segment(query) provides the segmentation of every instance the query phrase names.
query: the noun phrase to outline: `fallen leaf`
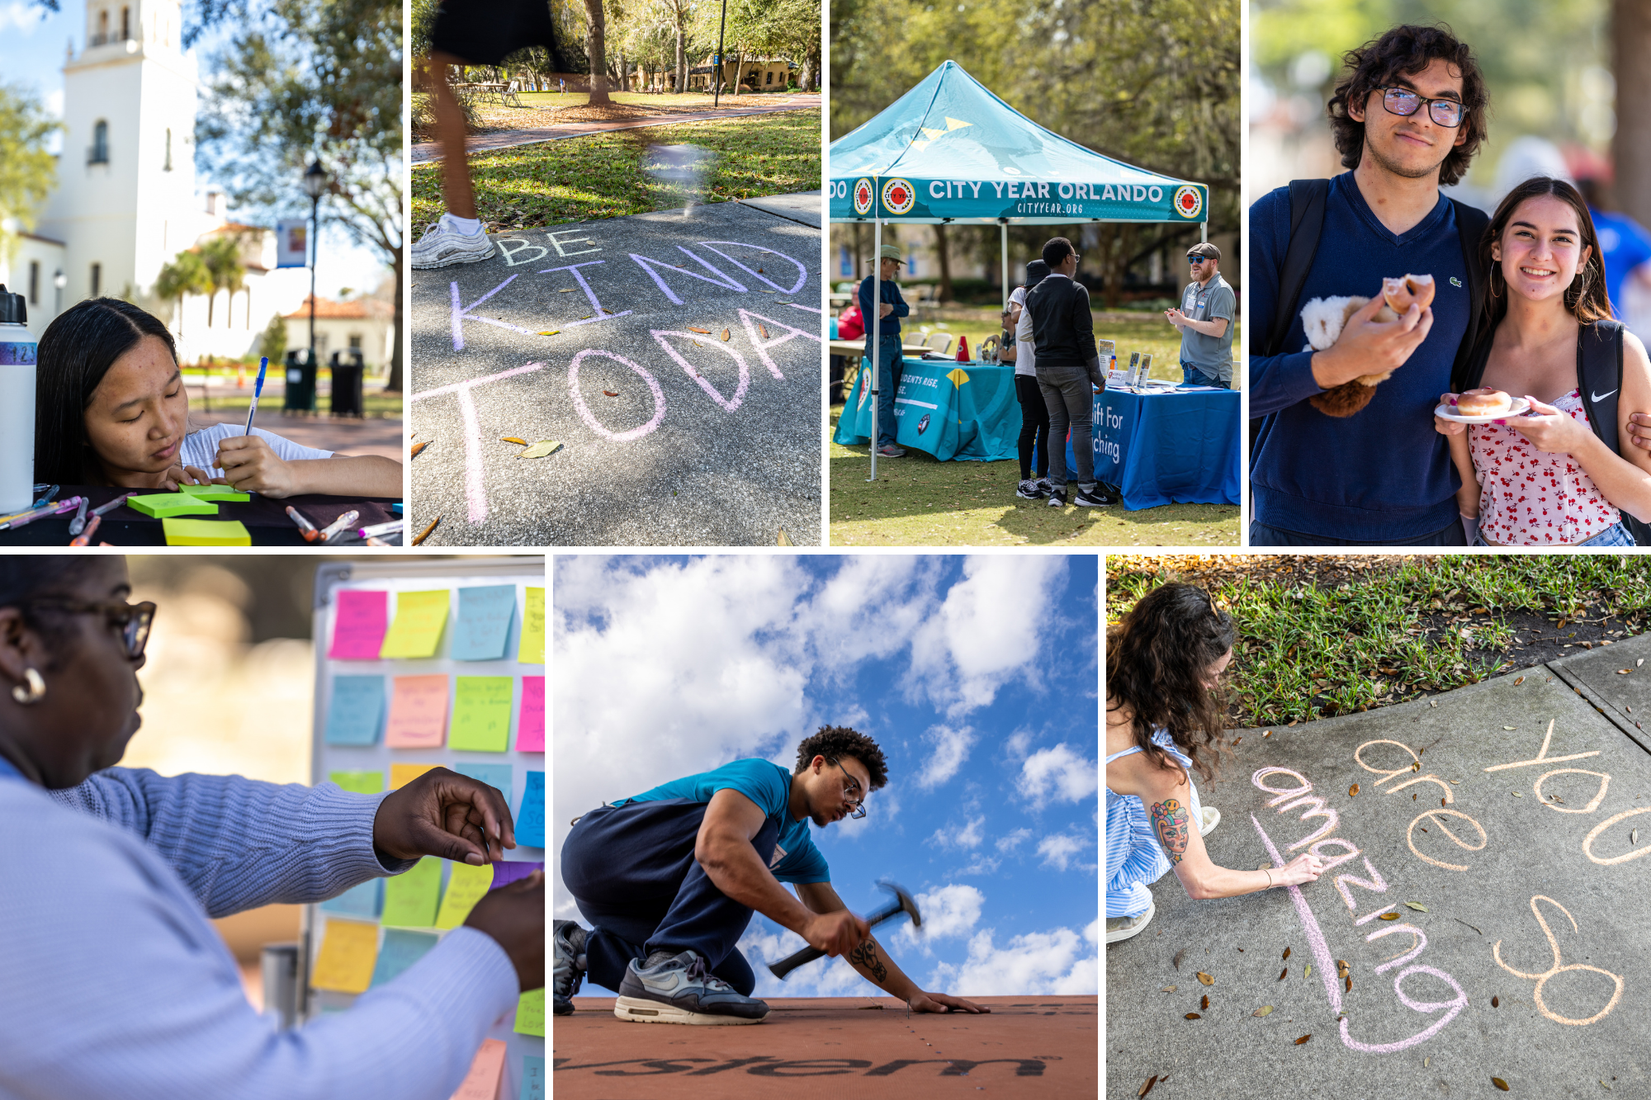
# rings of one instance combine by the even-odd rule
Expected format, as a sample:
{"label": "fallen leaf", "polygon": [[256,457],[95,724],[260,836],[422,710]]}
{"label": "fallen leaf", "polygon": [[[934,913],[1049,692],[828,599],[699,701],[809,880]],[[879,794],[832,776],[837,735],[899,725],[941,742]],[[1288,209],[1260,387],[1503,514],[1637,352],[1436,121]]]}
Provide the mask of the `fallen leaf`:
{"label": "fallen leaf", "polygon": [[601,307],[601,311],[608,314],[613,315],[615,312],[605,307]]}
{"label": "fallen leaf", "polygon": [[553,336],[559,334],[559,330],[545,330],[537,333],[538,335],[545,336]]}
{"label": "fallen leaf", "polygon": [[1441,797],[1441,805],[1442,807],[1447,805],[1447,797]]}
{"label": "fallen leaf", "polygon": [[1524,676],[1519,676],[1514,682],[1514,686],[1518,686],[1524,682],[1525,678]]}
{"label": "fallen leaf", "polygon": [[528,446],[528,442],[524,439],[516,437],[501,437],[501,441],[504,442],[516,444],[522,446]]}
{"label": "fallen leaf", "polygon": [[421,441],[412,446],[410,454],[411,457],[417,457],[423,450],[429,446],[432,441]]}
{"label": "fallen leaf", "polygon": [[1419,760],[1413,763],[1411,770],[1414,772],[1419,772],[1420,765]]}
{"label": "fallen leaf", "polygon": [[1517,729],[1517,727],[1511,726],[1504,726],[1503,729],[1507,731],[1512,731]]}
{"label": "fallen leaf", "polygon": [[703,334],[710,334],[710,330],[705,329],[694,326],[688,326],[688,331]]}
{"label": "fallen leaf", "polygon": [[1384,913],[1377,919],[1387,921],[1396,920],[1400,918],[1399,914],[1392,912]]}
{"label": "fallen leaf", "polygon": [[1264,731],[1263,737],[1266,738],[1271,736],[1271,731]]}
{"label": "fallen leaf", "polygon": [[1310,1040],[1311,1035],[1310,1033],[1295,1040],[1293,1045],[1300,1045],[1304,1044]]}
{"label": "fallen leaf", "polygon": [[721,339],[724,343],[730,340],[730,330],[725,328],[722,332]]}
{"label": "fallen leaf", "polygon": [[1310,963],[1306,965],[1304,972],[1304,978],[1310,977],[1312,968],[1312,964]]}
{"label": "fallen leaf", "polygon": [[1630,840],[1631,845],[1637,844],[1637,828],[1631,830]]}
{"label": "fallen leaf", "polygon": [[579,320],[588,320],[594,318],[594,314],[586,315]]}
{"label": "fallen leaf", "polygon": [[1499,996],[1493,994],[1492,1003],[1493,1008],[1499,1007]]}
{"label": "fallen leaf", "polygon": [[1522,798],[1523,796],[1521,792],[1513,792],[1511,796],[1518,798]]}
{"label": "fallen leaf", "polygon": [[1265,1017],[1274,1010],[1274,1006],[1270,1005],[1265,1005],[1252,1012],[1252,1017]]}
{"label": "fallen leaf", "polygon": [[1186,953],[1187,949],[1183,948],[1175,954],[1172,961],[1172,965],[1177,969],[1178,969]]}
{"label": "fallen leaf", "polygon": [[604,390],[603,393],[607,396],[611,397],[615,397],[619,396],[618,392],[614,391]]}
{"label": "fallen leaf", "polygon": [[1211,976],[1203,972],[1197,972],[1196,977],[1204,986],[1213,986],[1215,980]]}
{"label": "fallen leaf", "polygon": [[1190,1020],[1202,1019],[1201,1014],[1194,1012],[1190,1012],[1185,1014],[1184,1018]]}
{"label": "fallen leaf", "polygon": [[558,290],[559,293],[569,293],[573,292],[573,288],[563,288]]}
{"label": "fallen leaf", "polygon": [[1281,981],[1285,979],[1287,975],[1288,969],[1286,966],[1285,968],[1281,969],[1281,972],[1277,980]]}
{"label": "fallen leaf", "polygon": [[1345,991],[1350,993],[1351,987],[1351,980],[1350,976],[1342,975],[1345,982]]}
{"label": "fallen leaf", "polygon": [[764,269],[760,267],[757,269],[757,273],[760,274],[764,273]]}
{"label": "fallen leaf", "polygon": [[547,456],[562,448],[562,442],[547,440],[541,440],[519,454],[517,458],[538,458]]}
{"label": "fallen leaf", "polygon": [[1156,1074],[1146,1080],[1138,1091],[1138,1097],[1144,1097],[1154,1086],[1158,1079]]}
{"label": "fallen leaf", "polygon": [[1404,905],[1412,909],[1423,912],[1429,912],[1425,906],[1420,903],[1408,901]]}
{"label": "fallen leaf", "polygon": [[1504,1080],[1498,1077],[1493,1077],[1492,1082],[1495,1087],[1502,1091],[1509,1091],[1509,1086]]}
{"label": "fallen leaf", "polygon": [[696,347],[703,347],[704,345],[698,340],[693,341]]}
{"label": "fallen leaf", "polygon": [[1209,1008],[1209,997],[1205,994],[1201,999],[1201,1003],[1200,1005],[1201,1009],[1206,1010]]}
{"label": "fallen leaf", "polygon": [[1286,961],[1290,956],[1292,952],[1290,947],[1286,947],[1283,952],[1281,958]]}
{"label": "fallen leaf", "polygon": [[1349,789],[1349,797],[1355,797],[1358,795],[1360,788],[1359,784],[1353,783]]}
{"label": "fallen leaf", "polygon": [[759,331],[762,338],[766,340],[769,336],[765,325],[759,323]]}
{"label": "fallen leaf", "polygon": [[1161,992],[1166,993],[1172,993],[1176,991],[1178,987],[1177,985],[1162,987]]}
{"label": "fallen leaf", "polygon": [[1431,1055],[1424,1058],[1424,1069],[1429,1067],[1431,1059]]}

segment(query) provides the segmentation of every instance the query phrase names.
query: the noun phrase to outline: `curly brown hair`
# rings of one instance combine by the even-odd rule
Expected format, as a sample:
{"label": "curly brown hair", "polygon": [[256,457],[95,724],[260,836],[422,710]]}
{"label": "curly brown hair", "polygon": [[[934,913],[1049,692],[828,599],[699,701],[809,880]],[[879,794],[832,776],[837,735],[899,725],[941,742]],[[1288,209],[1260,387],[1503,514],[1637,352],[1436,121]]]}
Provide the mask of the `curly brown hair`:
{"label": "curly brown hair", "polygon": [[843,756],[850,756],[861,762],[867,768],[871,790],[881,789],[887,783],[887,763],[882,750],[871,738],[849,727],[822,726],[815,734],[803,740],[798,747],[798,760],[793,774],[799,775],[805,771],[815,756],[823,756],[834,761]]}
{"label": "curly brown hair", "polygon": [[[1229,613],[1217,608],[1206,590],[1182,583],[1168,583],[1152,591],[1107,631],[1106,690],[1109,711],[1128,709],[1135,745],[1158,767],[1179,769],[1179,765],[1150,739],[1155,729],[1165,729],[1205,782],[1213,780],[1219,761],[1219,744],[1224,728],[1225,702],[1221,688],[1211,689],[1204,682],[1210,667],[1232,648],[1237,631]],[[1205,753],[1215,757],[1213,765]]]}
{"label": "curly brown hair", "polygon": [[1458,40],[1448,26],[1442,23],[1432,26],[1401,25],[1343,56],[1348,73],[1337,86],[1327,108],[1335,143],[1345,168],[1354,169],[1360,164],[1365,142],[1365,124],[1349,117],[1348,106],[1367,104],[1371,93],[1391,85],[1400,74],[1420,74],[1433,61],[1441,58],[1461,72],[1464,113],[1460,126],[1465,142],[1452,148],[1440,167],[1439,186],[1449,186],[1460,181],[1487,134],[1488,95],[1482,74],[1468,46]]}
{"label": "curly brown hair", "polygon": [[1607,293],[1601,249],[1589,208],[1578,189],[1566,180],[1537,176],[1524,181],[1507,194],[1498,206],[1479,244],[1480,260],[1490,276],[1482,303],[1487,322],[1484,339],[1490,339],[1507,312],[1508,298],[1505,278],[1501,274],[1501,264],[1492,259],[1492,247],[1498,243],[1520,205],[1532,198],[1551,195],[1568,204],[1577,217],[1582,245],[1589,249],[1589,256],[1564,294],[1564,302],[1568,311],[1584,324],[1613,318]]}

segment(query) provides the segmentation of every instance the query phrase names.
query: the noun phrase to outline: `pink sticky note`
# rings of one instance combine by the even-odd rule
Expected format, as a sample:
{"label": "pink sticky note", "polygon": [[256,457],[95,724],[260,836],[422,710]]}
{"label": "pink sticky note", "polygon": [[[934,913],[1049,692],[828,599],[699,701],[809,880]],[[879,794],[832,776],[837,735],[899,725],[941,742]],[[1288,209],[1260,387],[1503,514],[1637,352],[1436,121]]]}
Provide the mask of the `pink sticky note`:
{"label": "pink sticky note", "polygon": [[497,1100],[508,1045],[503,1041],[495,1039],[484,1039],[465,1078],[450,1100]]}
{"label": "pink sticky note", "polygon": [[545,676],[523,676],[522,681],[522,695],[518,726],[517,751],[534,752],[545,752],[544,740],[545,732]]}
{"label": "pink sticky note", "polygon": [[338,592],[332,640],[328,655],[332,659],[357,660],[377,660],[387,627],[387,592],[344,590]]}
{"label": "pink sticky note", "polygon": [[384,743],[394,747],[435,747],[444,744],[447,723],[449,678],[444,674],[418,676],[398,676],[392,678],[393,687]]}

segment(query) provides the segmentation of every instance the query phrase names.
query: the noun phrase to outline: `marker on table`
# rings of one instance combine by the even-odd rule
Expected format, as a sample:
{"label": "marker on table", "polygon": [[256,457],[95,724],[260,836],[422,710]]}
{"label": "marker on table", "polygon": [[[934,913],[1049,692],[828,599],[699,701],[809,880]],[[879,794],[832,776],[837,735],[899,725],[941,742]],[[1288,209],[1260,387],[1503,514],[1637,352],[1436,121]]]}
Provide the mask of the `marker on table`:
{"label": "marker on table", "polygon": [[83,498],[75,496],[55,504],[49,504],[7,517],[4,522],[0,522],[0,530],[16,529],[40,518],[51,516],[74,510]]}
{"label": "marker on table", "polygon": [[117,508],[126,502],[128,498],[134,495],[134,493],[129,492],[119,496],[107,503],[92,510],[92,515],[100,517]]}
{"label": "marker on table", "polygon": [[255,390],[251,402],[245,431],[244,435],[250,436],[254,418],[259,399],[266,375],[268,363],[268,357],[262,357],[255,385]]}
{"label": "marker on table", "polygon": [[317,541],[326,542],[335,536],[344,532],[359,519],[359,510],[350,510],[341,515],[333,522],[319,532]]}
{"label": "marker on table", "polygon": [[300,529],[302,537],[308,542],[316,541],[320,536],[318,529],[305,517],[289,504],[285,510],[288,515]]}
{"label": "marker on table", "polygon": [[72,539],[69,545],[74,546],[88,546],[91,539],[97,531],[102,521],[102,517],[98,515],[93,515],[82,532]]}
{"label": "marker on table", "polygon": [[89,498],[82,498],[75,517],[70,524],[69,531],[72,536],[79,536],[86,527]]}
{"label": "marker on table", "polygon": [[394,520],[383,523],[360,528],[358,532],[359,537],[365,540],[393,532],[399,531],[403,528],[404,520]]}

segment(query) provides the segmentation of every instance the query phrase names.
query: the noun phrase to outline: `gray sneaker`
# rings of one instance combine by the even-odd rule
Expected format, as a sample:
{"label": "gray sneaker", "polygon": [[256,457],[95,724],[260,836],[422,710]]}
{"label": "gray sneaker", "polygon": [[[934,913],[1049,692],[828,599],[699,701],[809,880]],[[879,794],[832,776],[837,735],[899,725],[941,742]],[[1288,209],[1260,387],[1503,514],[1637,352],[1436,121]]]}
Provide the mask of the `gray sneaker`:
{"label": "gray sneaker", "polygon": [[739,994],[730,986],[711,974],[704,958],[692,950],[686,950],[647,969],[632,960],[620,985],[614,1012],[619,1019],[633,1022],[708,1025],[735,1025],[760,1023],[769,1010],[765,1002]]}
{"label": "gray sneaker", "polygon": [[577,991],[586,973],[585,957],[586,930],[573,921],[555,920],[553,924],[553,1016],[572,1015],[574,1008],[570,999]]}
{"label": "gray sneaker", "polygon": [[495,247],[485,232],[468,235],[457,232],[438,220],[410,249],[410,266],[415,270],[431,270],[459,264],[479,262],[495,255]]}
{"label": "gray sneaker", "polygon": [[1106,942],[1110,944],[1131,938],[1139,934],[1155,916],[1155,903],[1150,903],[1147,912],[1131,918],[1108,918],[1106,925]]}

